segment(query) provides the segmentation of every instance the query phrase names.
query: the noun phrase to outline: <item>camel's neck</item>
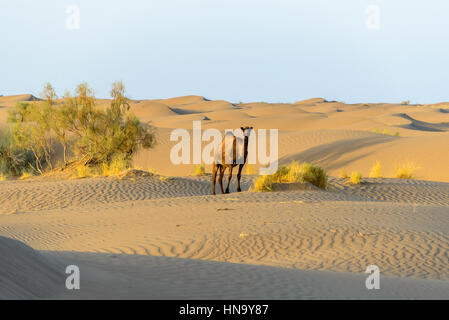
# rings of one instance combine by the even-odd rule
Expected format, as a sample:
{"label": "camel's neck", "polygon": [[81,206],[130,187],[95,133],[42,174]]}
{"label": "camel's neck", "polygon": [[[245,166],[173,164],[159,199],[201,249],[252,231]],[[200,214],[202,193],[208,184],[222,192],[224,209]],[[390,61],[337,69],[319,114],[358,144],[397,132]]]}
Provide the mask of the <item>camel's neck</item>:
{"label": "camel's neck", "polygon": [[249,142],[248,136],[245,136],[244,139],[244,163],[246,162],[248,153],[248,140]]}

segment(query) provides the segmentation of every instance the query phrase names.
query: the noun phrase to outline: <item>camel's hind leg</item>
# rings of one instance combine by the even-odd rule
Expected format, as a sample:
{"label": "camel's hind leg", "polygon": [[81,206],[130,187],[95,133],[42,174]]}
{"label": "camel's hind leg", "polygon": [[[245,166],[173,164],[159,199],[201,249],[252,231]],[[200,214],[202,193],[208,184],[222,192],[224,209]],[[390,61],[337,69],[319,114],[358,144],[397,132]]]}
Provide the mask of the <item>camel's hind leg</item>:
{"label": "camel's hind leg", "polygon": [[212,178],[213,190],[212,194],[215,195],[216,179],[217,169],[218,171],[219,167],[221,167],[220,165],[214,163],[213,166]]}
{"label": "camel's hind leg", "polygon": [[241,192],[240,182],[241,178],[241,174],[244,164],[240,164],[238,169],[237,180],[237,192]]}
{"label": "camel's hind leg", "polygon": [[227,183],[227,187],[225,193],[229,193],[229,190],[230,182],[232,178],[232,176],[233,166],[230,166],[229,169],[228,179]]}
{"label": "camel's hind leg", "polygon": [[220,188],[222,194],[224,193],[223,188],[223,177],[225,168],[222,164],[219,169],[220,169],[219,174],[219,178],[218,180]]}

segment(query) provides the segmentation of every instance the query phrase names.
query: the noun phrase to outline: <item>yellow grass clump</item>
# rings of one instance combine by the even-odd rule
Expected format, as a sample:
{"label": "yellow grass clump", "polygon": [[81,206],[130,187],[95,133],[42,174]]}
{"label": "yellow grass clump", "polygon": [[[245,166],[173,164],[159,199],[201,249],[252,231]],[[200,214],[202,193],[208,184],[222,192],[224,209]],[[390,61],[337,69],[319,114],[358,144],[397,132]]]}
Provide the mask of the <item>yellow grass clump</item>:
{"label": "yellow grass clump", "polygon": [[167,182],[173,179],[173,177],[167,176],[159,176],[159,180],[165,182]]}
{"label": "yellow grass clump", "polygon": [[370,171],[369,177],[372,178],[382,178],[381,167],[380,163],[381,162],[377,161],[376,162],[373,166]]}
{"label": "yellow grass clump", "polygon": [[254,165],[248,164],[247,163],[246,170],[246,174],[248,175],[252,175],[256,174],[256,169],[255,171]]}
{"label": "yellow grass clump", "polygon": [[6,181],[7,180],[7,176],[3,174],[0,174],[0,181]]}
{"label": "yellow grass clump", "polygon": [[33,176],[34,174],[32,172],[24,171],[19,179],[22,180],[26,179]]}
{"label": "yellow grass clump", "polygon": [[205,167],[202,165],[195,165],[193,173],[194,176],[198,176],[205,175]]}
{"label": "yellow grass clump", "polygon": [[400,133],[396,131],[394,134],[389,132],[388,130],[384,129],[376,129],[372,132],[379,134],[392,136],[399,137],[400,135]]}
{"label": "yellow grass clump", "polygon": [[361,183],[362,178],[362,174],[360,172],[354,171],[353,171],[350,176],[349,182],[352,184],[357,185]]}
{"label": "yellow grass clump", "polygon": [[84,178],[91,177],[94,175],[91,167],[84,165],[78,165],[73,172],[72,178],[77,178],[81,179]]}
{"label": "yellow grass clump", "polygon": [[406,162],[396,166],[396,178],[405,179],[413,179],[417,170],[421,168],[415,164],[417,163],[415,163],[411,161]]}
{"label": "yellow grass clump", "polygon": [[158,173],[157,169],[150,167],[148,167],[148,169],[146,171],[153,174],[153,175],[157,175]]}
{"label": "yellow grass clump", "polygon": [[278,169],[275,174],[262,176],[255,181],[253,190],[257,192],[264,191],[271,191],[273,183],[293,183],[297,182],[306,183],[310,183],[320,188],[326,189],[328,177],[324,170],[320,167],[316,167],[306,162],[302,163],[295,161],[286,166],[283,166]]}
{"label": "yellow grass clump", "polygon": [[256,179],[255,183],[254,181],[254,186],[252,190],[252,191],[257,192],[263,192],[272,191],[272,186],[275,181],[274,180],[272,175],[263,175]]}
{"label": "yellow grass clump", "polygon": [[127,161],[117,158],[118,159],[113,159],[109,164],[107,163],[102,163],[101,168],[102,166],[102,172],[103,176],[116,176],[120,174],[130,167],[129,166],[127,162]]}
{"label": "yellow grass clump", "polygon": [[339,177],[343,179],[347,179],[348,177],[347,173],[344,169],[340,169],[339,172]]}

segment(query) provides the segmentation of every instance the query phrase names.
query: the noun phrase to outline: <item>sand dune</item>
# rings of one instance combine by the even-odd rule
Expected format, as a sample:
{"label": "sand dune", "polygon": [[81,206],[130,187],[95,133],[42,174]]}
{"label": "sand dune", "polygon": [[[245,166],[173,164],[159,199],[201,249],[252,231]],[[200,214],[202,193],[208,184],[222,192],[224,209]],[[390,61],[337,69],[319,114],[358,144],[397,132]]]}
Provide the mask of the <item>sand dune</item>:
{"label": "sand dune", "polygon": [[[447,210],[449,201],[449,185],[445,183],[372,179],[361,187],[347,185],[340,179],[332,179],[329,191],[299,191],[264,193],[248,193],[210,196],[210,177],[176,178],[163,181],[156,176],[121,180],[109,178],[45,182],[37,181],[0,183],[3,207],[0,216],[0,234],[22,241],[39,250],[51,251],[61,264],[76,263],[87,268],[88,289],[72,297],[126,297],[142,292],[149,298],[185,298],[189,297],[246,298],[413,298],[445,297],[449,289],[448,282],[449,270],[447,265],[449,246]],[[386,278],[382,292],[373,297],[364,287],[364,268],[370,264],[377,264]],[[217,287],[228,279],[238,280],[237,274],[250,274],[261,281],[244,289],[231,281],[228,286]],[[111,286],[122,287],[125,282],[134,289],[112,294]],[[72,293],[56,291],[62,298],[70,298]],[[158,297],[153,293],[156,283],[162,287]],[[187,272],[193,275],[190,281],[181,281]],[[170,281],[178,284],[177,288],[165,285]],[[245,179],[244,189],[249,188],[250,180]],[[344,287],[340,290],[332,289],[339,283]],[[275,282],[274,288],[263,284]],[[19,298],[29,296],[18,292]],[[282,286],[289,281],[291,286]],[[206,261],[217,261],[216,265]],[[38,268],[48,270],[45,265]],[[172,260],[167,258],[189,259]]]}
{"label": "sand dune", "polygon": [[0,97],[0,105],[4,106],[2,105],[10,106],[15,103],[17,102],[24,101],[35,101],[40,100],[34,96],[30,94],[23,94],[21,95],[1,96]]}
{"label": "sand dune", "polygon": [[153,100],[156,102],[160,102],[166,104],[170,106],[179,106],[192,104],[207,101],[204,97],[200,96],[191,95],[189,96],[176,97],[174,98],[165,99]]}
{"label": "sand dune", "polygon": [[30,94],[24,94],[22,95],[0,96],[0,129],[5,126],[7,118],[7,110],[12,107],[18,102],[24,101],[28,102],[29,101],[35,101],[40,100],[34,96]]}
{"label": "sand dune", "polygon": [[131,103],[131,109],[139,119],[150,121],[153,118],[170,116],[177,115],[177,113],[173,111],[170,107],[164,104],[155,102],[145,101],[138,101],[138,103]]}
{"label": "sand dune", "polygon": [[20,242],[0,236],[0,251],[1,255],[0,264],[0,299],[18,299],[48,298],[59,292],[65,282],[63,275],[64,272],[62,266],[54,259],[48,258]]}
{"label": "sand dune", "polygon": [[444,132],[449,131],[449,124],[441,123],[429,123],[421,121],[416,120],[404,113],[401,113],[396,115],[400,117],[410,121],[410,124],[406,125],[406,127],[414,130],[427,131],[440,132]]}
{"label": "sand dune", "polygon": [[[441,299],[449,293],[448,282],[438,280],[406,279],[388,276],[382,277],[381,290],[365,290],[364,285],[365,277],[357,274],[302,270],[198,260],[137,255],[131,255],[69,252],[37,252],[15,241],[16,247],[5,249],[1,253],[8,252],[12,256],[20,255],[23,262],[29,263],[28,275],[33,275],[19,288],[12,289],[17,283],[17,268],[12,273],[5,272],[5,268],[0,269],[0,278],[2,282],[1,299],[96,299],[100,297],[104,299],[405,299]],[[65,280],[62,273],[66,266],[76,264],[81,270],[81,290],[68,291],[64,286]],[[6,259],[2,267],[18,267]],[[14,242],[3,238],[2,242]],[[38,261],[31,259],[38,256]]]}
{"label": "sand dune", "polygon": [[[131,109],[138,118],[155,126],[158,144],[155,149],[140,152],[132,159],[136,167],[157,172],[147,177],[97,178],[70,180],[49,176],[20,181],[0,181],[0,282],[7,284],[0,287],[0,298],[235,298],[303,299],[326,298],[447,298],[449,294],[449,218],[448,122],[447,103],[420,106],[379,103],[346,104],[318,98],[295,102],[272,104],[262,102],[233,104],[224,100],[210,101],[198,95],[167,99],[130,101]],[[257,129],[279,129],[279,155],[281,164],[295,160],[311,162],[324,168],[330,174],[328,190],[300,190],[265,193],[247,192],[255,176],[243,174],[242,193],[235,193],[235,180],[231,186],[231,194],[211,196],[210,166],[206,166],[207,176],[191,177],[193,165],[174,165],[168,160],[173,143],[168,139],[173,128],[184,128],[191,132],[193,120],[201,120],[202,128],[231,129],[249,125]],[[84,290],[69,293],[64,287],[64,266],[72,263],[79,265],[84,275]],[[363,178],[363,184],[354,186],[339,178],[339,171],[360,171],[365,178],[376,161],[381,162],[383,179]],[[381,291],[366,291],[364,284],[366,265],[378,265],[382,273]],[[0,97],[0,125],[5,127],[7,111],[18,101],[32,99],[31,95]],[[407,161],[416,163],[415,180],[394,179],[397,167]],[[106,106],[110,100],[102,99],[99,103]]]}

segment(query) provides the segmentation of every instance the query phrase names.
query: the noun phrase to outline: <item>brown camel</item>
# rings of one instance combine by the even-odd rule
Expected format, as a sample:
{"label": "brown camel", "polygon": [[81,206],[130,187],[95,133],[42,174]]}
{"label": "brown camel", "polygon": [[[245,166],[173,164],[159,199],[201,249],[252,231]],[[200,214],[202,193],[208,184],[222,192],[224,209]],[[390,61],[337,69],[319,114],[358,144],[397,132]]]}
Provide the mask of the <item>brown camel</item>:
{"label": "brown camel", "polygon": [[[221,145],[221,153],[216,152],[215,156],[215,160],[213,164],[212,180],[213,188],[213,195],[215,195],[216,174],[219,170],[219,177],[218,181],[220,187],[221,193],[229,193],[229,189],[233,168],[239,166],[237,177],[237,192],[241,192],[240,184],[241,174],[243,167],[247,160],[248,150],[248,142],[251,131],[254,127],[241,127],[244,139],[235,136],[230,132],[227,133]],[[223,190],[223,176],[227,167],[229,171],[227,185],[225,192]]]}

